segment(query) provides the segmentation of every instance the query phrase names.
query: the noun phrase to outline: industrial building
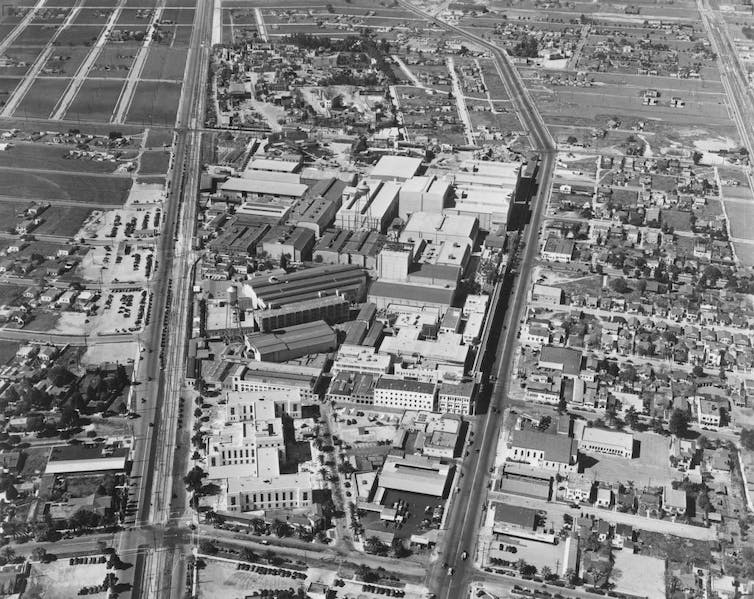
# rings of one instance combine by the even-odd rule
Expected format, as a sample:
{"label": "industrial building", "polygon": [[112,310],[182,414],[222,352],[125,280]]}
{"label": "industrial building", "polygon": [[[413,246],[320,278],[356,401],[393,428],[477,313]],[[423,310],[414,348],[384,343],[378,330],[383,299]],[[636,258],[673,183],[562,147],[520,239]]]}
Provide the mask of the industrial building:
{"label": "industrial building", "polygon": [[427,361],[462,366],[467,364],[469,357],[470,346],[462,344],[462,335],[451,333],[439,333],[436,339],[424,339],[422,333],[422,329],[410,327],[405,327],[400,329],[396,335],[385,337],[380,347],[380,353],[393,355],[409,361],[418,358]]}
{"label": "industrial building", "polygon": [[279,225],[273,227],[267,231],[257,245],[257,254],[266,253],[272,260],[280,260],[284,255],[290,260],[298,262],[310,260],[315,241],[315,232],[309,228]]}
{"label": "industrial building", "polygon": [[398,214],[398,196],[400,185],[393,182],[384,182],[373,179],[361,180],[357,187],[347,187],[344,191],[342,197],[342,204],[335,217],[335,225],[339,228],[349,230],[360,230],[386,232],[388,226]]}
{"label": "industrial building", "polygon": [[451,182],[447,177],[439,178],[433,174],[429,176],[416,176],[406,180],[400,188],[399,197],[399,217],[406,220],[412,213],[419,212],[441,213],[449,200],[452,191]]}
{"label": "industrial building", "polygon": [[445,310],[455,301],[456,287],[435,287],[378,280],[371,285],[368,295],[368,300],[376,304],[379,309],[384,309],[392,304],[414,306],[426,306]]}
{"label": "industrial building", "polygon": [[250,256],[255,254],[257,245],[268,229],[268,225],[244,225],[236,223],[226,227],[218,237],[208,243],[207,247],[214,253],[221,257],[226,257],[233,260],[240,259],[244,260]]}
{"label": "industrial building", "polygon": [[386,181],[405,181],[417,175],[421,167],[422,161],[420,158],[403,156],[397,156],[387,155],[381,157],[371,172],[370,177],[376,179],[380,179]]}
{"label": "industrial building", "polygon": [[330,352],[337,349],[337,334],[326,322],[320,320],[278,329],[268,333],[256,333],[245,336],[246,350],[251,353],[256,361],[282,362],[295,359],[309,354]]}
{"label": "industrial building", "polygon": [[365,405],[373,405],[374,401],[374,391],[375,385],[378,379],[378,375],[367,373],[354,372],[346,370],[341,370],[335,375],[331,381],[327,395],[327,400],[331,401],[353,403]]}
{"label": "industrial building", "polygon": [[353,231],[338,229],[329,229],[324,233],[315,246],[313,254],[315,261],[327,264],[350,264],[360,266],[375,272],[383,248],[387,240],[386,236],[376,231]]}
{"label": "industrial building", "polygon": [[238,200],[242,200],[266,197],[277,198],[299,199],[303,197],[308,187],[304,184],[298,183],[289,183],[277,181],[271,181],[254,178],[247,178],[231,177],[220,185],[219,192],[223,197]]}
{"label": "industrial building", "polygon": [[244,295],[251,298],[253,309],[275,308],[309,299],[332,295],[341,295],[352,301],[362,301],[366,290],[367,277],[365,269],[350,265],[326,265],[268,277],[253,278],[244,284]]}
{"label": "industrial building", "polygon": [[294,206],[288,215],[287,224],[309,229],[313,231],[316,239],[319,239],[324,231],[333,224],[336,215],[341,206],[341,200],[339,195],[337,201],[321,197],[304,198]]}
{"label": "industrial building", "polygon": [[276,329],[298,325],[318,320],[322,320],[332,325],[347,321],[350,314],[350,302],[344,297],[337,295],[321,297],[288,304],[279,308],[253,311],[253,318],[259,331],[264,332],[269,332]]}
{"label": "industrial building", "polygon": [[477,219],[473,216],[440,214],[425,212],[415,212],[410,217],[399,238],[400,241],[413,243],[423,238],[433,243],[445,242],[474,245],[478,236],[479,226]]}

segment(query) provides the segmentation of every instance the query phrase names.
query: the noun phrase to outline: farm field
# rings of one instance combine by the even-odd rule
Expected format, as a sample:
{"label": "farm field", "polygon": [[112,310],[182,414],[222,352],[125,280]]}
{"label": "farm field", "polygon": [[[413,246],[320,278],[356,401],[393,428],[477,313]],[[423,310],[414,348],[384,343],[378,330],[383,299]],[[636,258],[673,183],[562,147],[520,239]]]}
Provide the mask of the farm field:
{"label": "farm field", "polygon": [[114,162],[103,162],[81,159],[68,159],[63,156],[70,148],[62,145],[54,146],[36,143],[16,143],[6,151],[0,152],[0,167],[20,167],[34,169],[62,170],[73,172],[90,173],[112,173],[117,168],[118,164]]}
{"label": "farm field", "polygon": [[43,118],[45,119],[49,117],[57,102],[69,84],[70,79],[64,78],[37,78],[29,89],[27,94],[17,107],[14,115],[18,118]]}
{"label": "farm field", "polygon": [[174,122],[181,90],[181,84],[165,83],[157,83],[145,81],[140,81],[136,88],[126,120],[129,123],[152,123],[160,125],[172,125]]}
{"label": "farm field", "polygon": [[171,22],[180,25],[191,25],[194,20],[194,8],[170,8],[164,10],[162,14],[162,22]]}
{"label": "farm field", "polygon": [[73,237],[80,229],[84,222],[91,213],[91,209],[68,206],[52,206],[43,213],[43,222],[35,230],[35,234],[44,235],[54,235],[66,237]]}
{"label": "farm field", "polygon": [[2,96],[8,96],[17,86],[21,80],[20,78],[12,78],[2,77],[0,80],[0,101],[4,102],[8,99]]}
{"label": "farm field", "polygon": [[109,80],[88,78],[80,88],[75,98],[69,107],[65,117],[70,120],[88,120],[105,122],[109,121],[114,110],[124,84],[122,80]]}
{"label": "farm field", "polygon": [[185,69],[187,53],[185,49],[160,46],[151,46],[141,75],[143,79],[159,79],[182,80]]}
{"label": "farm field", "polygon": [[21,199],[43,200],[48,199],[59,199],[77,202],[84,204],[88,202],[111,204],[115,206],[122,204],[127,197],[132,184],[132,179],[124,177],[93,177],[85,175],[69,174],[34,174],[3,168],[0,172],[0,187],[5,195]]}
{"label": "farm field", "polygon": [[74,21],[75,25],[104,25],[107,21],[112,13],[112,9],[104,8],[82,8]]}
{"label": "farm field", "polygon": [[188,46],[193,32],[193,25],[179,25],[175,27],[175,33],[171,45],[179,47],[182,46]]}
{"label": "farm field", "polygon": [[123,28],[134,31],[146,31],[153,16],[152,4],[147,8],[130,7],[122,9],[120,14],[116,22],[116,28]]}
{"label": "farm field", "polygon": [[14,45],[21,46],[39,46],[41,51],[41,47],[48,43],[55,32],[57,25],[52,25],[30,24],[25,28],[15,40]]}

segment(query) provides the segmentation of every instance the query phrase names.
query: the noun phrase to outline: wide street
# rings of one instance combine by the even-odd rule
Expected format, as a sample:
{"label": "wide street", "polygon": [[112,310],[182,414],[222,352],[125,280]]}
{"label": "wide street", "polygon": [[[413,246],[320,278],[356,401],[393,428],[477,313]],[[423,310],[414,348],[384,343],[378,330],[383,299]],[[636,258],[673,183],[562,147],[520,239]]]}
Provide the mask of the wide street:
{"label": "wide street", "polygon": [[[187,538],[174,530],[185,525],[186,497],[181,478],[186,470],[188,444],[179,435],[187,436],[189,431],[178,431],[180,394],[182,383],[186,342],[185,328],[189,317],[191,273],[194,260],[192,245],[200,165],[201,131],[203,116],[205,81],[209,56],[212,7],[211,2],[199,0],[186,67],[183,89],[177,117],[172,168],[169,174],[169,196],[165,228],[159,242],[158,252],[162,257],[155,277],[152,328],[147,333],[145,359],[141,364],[137,394],[146,402],[135,407],[143,414],[137,425],[132,477],[136,485],[134,498],[137,504],[135,527],[122,533],[116,544],[119,553],[128,554],[143,545],[149,546],[143,559],[136,562],[134,597],[183,596],[184,564],[182,558]],[[138,525],[153,524],[151,540],[146,540]]]}
{"label": "wide street", "polygon": [[[503,314],[502,327],[490,372],[497,376],[486,416],[478,425],[475,443],[463,467],[460,488],[451,498],[451,510],[439,549],[440,557],[428,571],[427,586],[440,597],[450,599],[466,596],[469,585],[475,573],[473,565],[477,535],[485,501],[490,469],[494,463],[498,436],[503,417],[505,397],[515,344],[516,324],[524,312],[531,269],[537,254],[539,225],[548,199],[555,162],[555,145],[519,75],[507,57],[497,46],[478,36],[437,19],[404,0],[400,0],[401,5],[418,15],[490,51],[524,127],[528,132],[533,148],[540,156],[538,193],[532,200],[531,217],[519,247],[518,275],[503,279],[502,301],[492,306],[491,313],[496,322]],[[450,576],[444,568],[445,563],[454,568],[454,574]],[[468,559],[462,560],[462,552],[468,552]]]}

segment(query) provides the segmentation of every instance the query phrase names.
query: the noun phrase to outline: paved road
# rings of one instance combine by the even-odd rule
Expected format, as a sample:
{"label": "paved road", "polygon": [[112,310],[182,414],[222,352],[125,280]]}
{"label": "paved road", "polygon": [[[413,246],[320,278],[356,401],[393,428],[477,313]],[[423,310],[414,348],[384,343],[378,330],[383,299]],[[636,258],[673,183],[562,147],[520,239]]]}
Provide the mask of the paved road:
{"label": "paved road", "polygon": [[[194,26],[185,73],[183,90],[176,120],[173,169],[168,175],[170,193],[165,218],[165,229],[158,242],[158,252],[162,257],[155,277],[153,325],[146,334],[148,353],[142,377],[144,385],[139,392],[147,401],[139,407],[146,416],[135,421],[144,427],[134,450],[135,498],[137,502],[136,525],[155,523],[149,551],[135,566],[133,596],[146,598],[181,597],[184,592],[184,561],[183,550],[190,539],[184,535],[186,499],[180,476],[185,473],[187,446],[178,447],[189,431],[179,430],[178,421],[183,358],[185,350],[185,322],[190,306],[186,289],[190,282],[191,258],[190,254],[196,205],[197,181],[200,171],[199,157],[201,124],[209,49],[208,36],[211,25],[212,4],[207,0],[199,0],[196,9]],[[123,534],[119,542],[120,552],[133,551],[144,543],[142,529],[136,528]]]}
{"label": "paved road", "polygon": [[[459,35],[491,52],[497,68],[522,123],[530,136],[533,147],[541,156],[538,196],[533,200],[531,220],[524,237],[524,245],[520,252],[519,277],[503,280],[508,301],[491,308],[492,319],[502,318],[502,329],[492,370],[497,376],[486,417],[479,425],[476,440],[479,452],[472,450],[463,466],[460,488],[453,499],[440,550],[441,556],[428,571],[427,584],[431,590],[446,599],[453,599],[466,596],[473,574],[473,559],[489,476],[489,470],[494,463],[498,434],[501,426],[504,400],[515,345],[516,325],[524,311],[531,269],[536,258],[539,224],[548,199],[555,162],[555,145],[519,75],[506,55],[494,44],[460,28],[443,22],[410,4],[407,0],[399,0],[401,5],[419,16]],[[456,568],[451,578],[443,570],[444,561]],[[470,558],[462,561],[461,554],[466,550]]]}

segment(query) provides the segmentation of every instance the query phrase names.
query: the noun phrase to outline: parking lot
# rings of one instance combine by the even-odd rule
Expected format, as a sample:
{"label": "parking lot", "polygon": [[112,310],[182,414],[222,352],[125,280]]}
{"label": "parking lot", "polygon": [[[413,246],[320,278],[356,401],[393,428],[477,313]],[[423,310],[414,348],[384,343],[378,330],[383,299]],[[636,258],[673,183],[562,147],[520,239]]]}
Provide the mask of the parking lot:
{"label": "parking lot", "polygon": [[98,331],[102,334],[110,333],[133,332],[140,329],[145,325],[151,297],[146,290],[130,290],[126,291],[113,291],[103,296],[98,317],[99,324]]}
{"label": "parking lot", "polygon": [[444,502],[441,498],[422,494],[386,490],[383,496],[382,506],[391,507],[400,504],[399,512],[403,517],[403,522],[380,521],[380,514],[376,512],[368,512],[361,520],[365,528],[382,529],[394,533],[396,537],[406,539],[415,534],[421,534],[438,527],[443,514]]}
{"label": "parking lot", "polygon": [[152,206],[148,208],[127,208],[105,211],[94,211],[85,223],[79,235],[90,238],[111,240],[115,243],[140,237],[153,237],[150,232],[158,233],[162,217],[162,209],[158,206]]}
{"label": "parking lot", "polygon": [[508,561],[514,564],[521,560],[536,567],[538,571],[545,567],[549,567],[553,572],[558,571],[563,561],[563,544],[551,544],[511,537],[506,535],[495,535],[495,538],[491,541],[490,550],[487,555],[488,558],[492,556]]}
{"label": "parking lot", "polygon": [[154,246],[149,243],[140,242],[124,243],[102,246],[95,246],[86,254],[79,267],[80,274],[87,279],[109,283],[130,282],[135,283],[147,282],[157,267]]}
{"label": "parking lot", "polygon": [[638,433],[633,436],[640,444],[638,457],[629,460],[624,458],[594,453],[590,453],[588,457],[588,463],[596,462],[585,470],[586,476],[593,476],[598,480],[611,483],[633,481],[640,486],[656,484],[660,481],[682,479],[682,473],[670,467],[668,460],[668,438],[654,433]]}

